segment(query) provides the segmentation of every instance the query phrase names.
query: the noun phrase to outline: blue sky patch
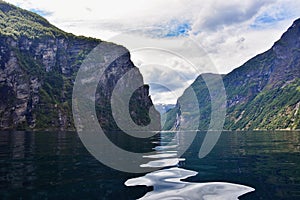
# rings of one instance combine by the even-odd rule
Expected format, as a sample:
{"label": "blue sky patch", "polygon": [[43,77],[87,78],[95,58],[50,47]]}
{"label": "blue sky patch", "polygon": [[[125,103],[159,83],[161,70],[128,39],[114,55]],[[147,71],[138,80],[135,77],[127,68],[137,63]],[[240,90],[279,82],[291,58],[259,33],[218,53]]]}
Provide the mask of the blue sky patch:
{"label": "blue sky patch", "polygon": [[183,36],[187,36],[189,31],[191,30],[191,26],[190,23],[186,22],[181,23],[176,21],[175,22],[171,22],[169,27],[168,27],[169,29],[165,36],[166,37],[174,37]]}
{"label": "blue sky patch", "polygon": [[181,22],[177,20],[171,20],[170,22],[162,24],[157,25],[153,27],[151,27],[151,29],[145,32],[153,37],[164,38],[170,38],[184,36],[188,36],[192,28],[190,22]]}
{"label": "blue sky patch", "polygon": [[256,18],[253,24],[250,25],[251,29],[252,28],[258,29],[263,28],[267,26],[275,24],[280,21],[282,21],[291,17],[290,14],[285,11],[282,10],[277,13],[272,15],[271,15],[267,12],[264,13]]}
{"label": "blue sky patch", "polygon": [[47,16],[51,15],[51,12],[49,12],[37,9],[30,9],[30,11],[35,13],[39,15],[44,17]]}

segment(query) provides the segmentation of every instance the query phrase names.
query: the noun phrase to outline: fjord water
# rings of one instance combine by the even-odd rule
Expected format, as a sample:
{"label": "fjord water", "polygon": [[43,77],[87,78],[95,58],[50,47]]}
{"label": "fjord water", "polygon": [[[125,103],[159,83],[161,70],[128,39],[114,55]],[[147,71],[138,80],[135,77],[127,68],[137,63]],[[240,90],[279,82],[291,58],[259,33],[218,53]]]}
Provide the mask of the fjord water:
{"label": "fjord water", "polygon": [[117,133],[110,133],[110,139],[124,149],[137,152],[146,152],[153,148],[156,153],[145,157],[145,164],[140,167],[162,167],[154,171],[143,174],[133,174],[117,171],[105,166],[95,159],[85,148],[75,132],[0,132],[0,199],[139,199],[270,199],[300,199],[300,132],[285,131],[275,132],[256,131],[252,132],[232,132],[224,131],[211,153],[203,159],[198,159],[198,152],[206,133],[198,132],[193,143],[183,156],[179,158],[176,150],[180,142],[175,133],[163,133],[148,140],[139,140],[137,144]]}

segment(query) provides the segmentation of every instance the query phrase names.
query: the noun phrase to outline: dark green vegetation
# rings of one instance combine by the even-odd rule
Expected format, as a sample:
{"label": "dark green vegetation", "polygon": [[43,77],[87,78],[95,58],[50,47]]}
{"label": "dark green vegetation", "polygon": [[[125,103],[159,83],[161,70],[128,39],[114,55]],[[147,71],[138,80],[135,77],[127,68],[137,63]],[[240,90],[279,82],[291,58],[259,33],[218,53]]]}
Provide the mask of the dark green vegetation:
{"label": "dark green vegetation", "polygon": [[10,36],[14,38],[14,39],[18,39],[19,37],[24,36],[30,38],[52,37],[53,38],[59,35],[66,36],[64,32],[60,30],[48,23],[48,21],[34,13],[30,12],[25,12],[20,9],[16,9],[10,5],[0,0],[1,7],[0,14],[0,31],[1,35]]}
{"label": "dark green vegetation", "polygon": [[[0,114],[0,129],[51,129],[74,130],[74,125],[72,115],[72,95],[73,87],[77,72],[86,56],[98,45],[106,43],[97,39],[84,37],[66,33],[49,23],[48,21],[36,14],[16,7],[0,0]],[[129,53],[128,53],[108,67],[106,75],[99,83],[99,88],[97,96],[97,103],[98,117],[101,125],[115,129],[115,124],[111,122],[110,96],[113,88],[120,77],[129,70],[136,67],[131,63]],[[147,88],[142,88],[136,95],[133,101],[145,103],[135,104],[133,111],[140,124],[145,124],[149,123],[147,112],[152,103],[149,97]],[[107,52],[113,52],[114,49],[121,48],[114,44],[107,43]]]}
{"label": "dark green vegetation", "polygon": [[[271,49],[249,60],[245,64],[228,74],[223,76],[223,80],[227,95],[227,111],[224,128],[228,130],[242,130],[265,129],[269,130],[278,129],[300,129],[300,51],[300,19],[295,21],[285,34],[284,33],[280,40],[275,43]],[[197,95],[199,103],[200,115],[200,122],[193,121],[199,113],[194,113],[193,107],[189,112],[181,114],[181,120],[185,120],[186,126],[190,126],[195,123],[199,125],[199,130],[206,130],[210,121],[211,108],[210,95],[206,85],[202,78],[203,75],[198,77],[191,87]],[[176,108],[168,113],[165,129],[169,129],[174,128],[174,124],[176,120],[176,114],[180,107],[179,102]],[[189,95],[183,94],[178,101],[185,104],[192,104]],[[186,120],[187,115],[190,120]]]}

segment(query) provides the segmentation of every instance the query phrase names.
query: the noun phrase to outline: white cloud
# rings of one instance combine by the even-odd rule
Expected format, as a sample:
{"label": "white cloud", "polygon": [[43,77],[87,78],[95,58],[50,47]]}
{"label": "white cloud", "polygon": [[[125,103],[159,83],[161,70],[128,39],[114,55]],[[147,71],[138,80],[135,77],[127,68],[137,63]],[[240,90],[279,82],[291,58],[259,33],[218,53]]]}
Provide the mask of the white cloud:
{"label": "white cloud", "polygon": [[[212,62],[204,62],[197,49],[185,44],[176,45],[164,43],[165,47],[183,55],[201,68],[201,72],[210,71],[226,73],[239,66],[255,55],[269,49],[272,45],[300,14],[300,1],[290,0],[233,0],[229,1],[217,0],[192,0],[188,1],[182,0],[109,0],[87,0],[83,1],[65,0],[9,0],[7,1],[26,9],[44,12],[47,19],[63,30],[77,34],[95,37],[105,40],[129,30],[137,30],[142,36],[134,40],[145,40],[145,36],[151,37],[152,40],[146,39],[147,45],[160,43],[164,40],[170,40],[169,36],[191,36],[201,47],[209,56]],[[188,64],[181,59],[171,57],[165,58],[159,51],[154,54],[136,54],[132,56],[136,65],[141,64],[158,64],[171,67],[177,72],[186,77],[186,83],[190,83],[198,74],[192,70],[187,70]],[[160,77],[155,68],[142,71],[146,80],[155,82],[155,78]],[[172,79],[164,79],[169,83],[177,86],[176,91],[182,91],[185,84],[178,85],[176,77]],[[156,94],[155,99],[168,99],[162,95]],[[214,62],[215,69],[211,68]]]}

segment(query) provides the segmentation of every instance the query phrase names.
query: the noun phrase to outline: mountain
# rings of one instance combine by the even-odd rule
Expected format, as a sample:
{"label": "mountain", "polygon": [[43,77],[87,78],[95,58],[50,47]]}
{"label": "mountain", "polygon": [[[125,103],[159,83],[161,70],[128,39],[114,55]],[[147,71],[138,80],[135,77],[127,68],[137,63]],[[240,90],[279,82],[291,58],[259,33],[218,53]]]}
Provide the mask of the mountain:
{"label": "mountain", "polygon": [[[229,130],[249,130],[262,129],[266,130],[285,129],[292,129],[290,130],[300,129],[300,113],[299,109],[300,105],[300,18],[293,23],[293,24],[269,50],[252,58],[240,67],[227,74],[222,76],[227,96],[226,115],[224,129]],[[174,124],[180,124],[181,121],[185,121],[185,126],[189,127],[195,124],[199,124],[198,129],[207,131],[211,116],[211,100],[209,91],[206,85],[206,81],[204,77],[211,80],[218,76],[213,74],[201,74],[195,81],[179,99],[175,108],[167,113],[167,120],[164,129],[169,129],[174,128]],[[180,110],[180,104],[184,104],[188,105],[193,103],[187,91],[192,89],[196,93],[198,101],[199,110],[196,114],[192,108],[183,114]],[[175,118],[179,113],[180,117]]]}
{"label": "mountain", "polygon": [[[65,32],[52,25],[45,19],[34,13],[19,8],[4,2],[0,0],[0,104],[0,129],[8,129],[63,130],[74,130],[74,125],[72,113],[72,93],[75,80],[78,71],[87,56],[93,49],[101,44],[106,49],[98,56],[103,58],[101,64],[108,67],[99,81],[95,96],[97,115],[100,125],[108,129],[115,130],[118,128],[112,117],[112,112],[110,102],[112,92],[119,79],[130,70],[134,69],[136,73],[132,79],[138,80],[139,84],[143,85],[143,79],[141,75],[130,59],[130,55],[127,49],[121,46],[96,39],[73,35]],[[144,85],[135,92],[130,102],[130,114],[137,124],[144,125],[148,124],[150,121],[148,114],[149,110],[153,105],[149,95],[149,87]],[[122,56],[117,57],[111,64],[105,61],[114,56],[117,52],[122,52]]]}
{"label": "mountain", "polygon": [[176,106],[173,104],[155,104],[155,107],[158,112],[162,115],[170,110]]}

